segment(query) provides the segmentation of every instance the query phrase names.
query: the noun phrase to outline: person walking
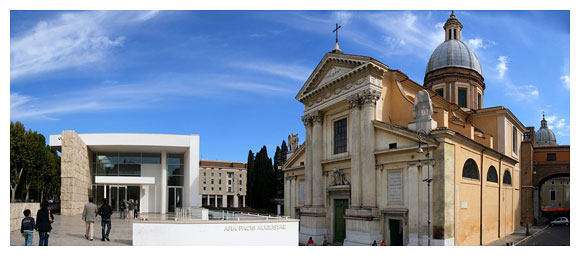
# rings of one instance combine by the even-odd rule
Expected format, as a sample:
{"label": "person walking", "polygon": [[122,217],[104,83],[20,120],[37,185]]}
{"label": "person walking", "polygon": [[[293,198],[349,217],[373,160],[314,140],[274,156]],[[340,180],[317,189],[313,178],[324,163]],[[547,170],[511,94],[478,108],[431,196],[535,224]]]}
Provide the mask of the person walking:
{"label": "person walking", "polygon": [[[98,209],[98,213],[101,217],[102,234],[102,238],[101,241],[106,241],[104,240],[110,241],[109,236],[111,228],[111,218],[112,210],[111,206],[108,205],[108,200],[104,199],[103,198],[101,207]],[[106,226],[107,228],[106,233],[105,230]]]}
{"label": "person walking", "polygon": [[93,198],[90,198],[88,204],[87,202],[84,206],[82,217],[82,218],[85,222],[86,227],[85,238],[91,241],[93,241],[94,231],[94,224],[98,211],[97,212],[97,207],[94,203],[94,202]]}
{"label": "person walking", "polygon": [[44,201],[41,205],[41,209],[38,210],[37,213],[36,228],[39,234],[39,246],[48,246],[48,241],[50,233],[52,229],[51,225],[54,221],[54,216],[48,208],[48,202]]}
{"label": "person walking", "polygon": [[139,215],[139,201],[137,200],[135,200],[134,209],[134,219],[138,219]]}
{"label": "person walking", "polygon": [[377,244],[376,240],[374,240],[371,245],[372,246],[377,246]]}
{"label": "person walking", "polygon": [[386,246],[385,240],[382,240],[381,244],[379,245],[382,246]]}
{"label": "person walking", "polygon": [[128,218],[126,219],[132,219],[134,216],[134,209],[135,205],[133,199],[130,199],[128,205],[128,210],[129,208],[128,214]]}
{"label": "person walking", "polygon": [[121,201],[119,205],[120,215],[120,219],[126,219],[126,210],[127,206],[126,204],[126,200],[122,200],[122,203]]}
{"label": "person walking", "polygon": [[23,213],[25,217],[22,221],[21,224],[21,233],[22,235],[25,239],[25,246],[30,246],[32,245],[33,235],[35,227],[35,221],[33,217],[31,215],[31,211],[28,209],[24,209]]}

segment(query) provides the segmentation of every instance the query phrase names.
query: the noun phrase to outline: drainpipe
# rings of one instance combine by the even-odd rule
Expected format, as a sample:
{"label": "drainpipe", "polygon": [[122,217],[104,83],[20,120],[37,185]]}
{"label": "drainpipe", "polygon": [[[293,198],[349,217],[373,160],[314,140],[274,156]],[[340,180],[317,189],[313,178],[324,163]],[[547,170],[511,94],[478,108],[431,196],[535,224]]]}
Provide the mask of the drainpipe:
{"label": "drainpipe", "polygon": [[483,178],[484,164],[483,164],[485,148],[483,148],[481,152],[481,156],[480,169],[481,169],[480,174],[480,245],[483,245],[483,198],[483,186],[484,182]]}
{"label": "drainpipe", "polygon": [[501,195],[501,183],[502,179],[501,175],[502,165],[502,160],[504,157],[502,154],[499,160],[498,180],[498,238],[501,238]]}

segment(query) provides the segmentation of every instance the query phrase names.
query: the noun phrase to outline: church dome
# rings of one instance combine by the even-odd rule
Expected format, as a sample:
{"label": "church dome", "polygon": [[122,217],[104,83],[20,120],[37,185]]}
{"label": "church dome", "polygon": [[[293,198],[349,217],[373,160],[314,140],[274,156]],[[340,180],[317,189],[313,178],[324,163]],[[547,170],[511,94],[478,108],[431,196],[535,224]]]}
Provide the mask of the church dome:
{"label": "church dome", "polygon": [[557,145],[556,138],[554,134],[551,129],[548,128],[547,123],[547,122],[543,116],[542,122],[541,120],[541,125],[540,129],[536,132],[535,137],[535,144],[538,146],[553,145]]}
{"label": "church dome", "polygon": [[426,73],[443,68],[450,67],[459,67],[473,70],[479,73],[479,75],[483,76],[480,64],[477,57],[474,53],[465,43],[460,40],[446,40],[437,47],[431,56],[427,66]]}

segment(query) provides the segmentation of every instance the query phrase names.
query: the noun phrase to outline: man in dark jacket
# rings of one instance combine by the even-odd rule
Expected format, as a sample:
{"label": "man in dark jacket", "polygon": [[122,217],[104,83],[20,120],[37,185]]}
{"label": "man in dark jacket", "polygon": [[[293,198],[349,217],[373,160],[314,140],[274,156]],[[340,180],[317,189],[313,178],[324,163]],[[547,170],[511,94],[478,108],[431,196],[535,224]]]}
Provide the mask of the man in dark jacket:
{"label": "man in dark jacket", "polygon": [[126,205],[126,201],[124,200],[122,200],[119,205],[120,215],[120,219],[125,219],[126,217],[126,210],[127,206]]}
{"label": "man in dark jacket", "polygon": [[[102,233],[102,241],[106,241],[104,240],[110,241],[109,236],[109,235],[111,228],[111,218],[112,210],[111,206],[108,205],[107,199],[102,199],[102,204],[98,211],[98,213],[101,217]],[[105,228],[107,225],[107,229],[105,233]]]}

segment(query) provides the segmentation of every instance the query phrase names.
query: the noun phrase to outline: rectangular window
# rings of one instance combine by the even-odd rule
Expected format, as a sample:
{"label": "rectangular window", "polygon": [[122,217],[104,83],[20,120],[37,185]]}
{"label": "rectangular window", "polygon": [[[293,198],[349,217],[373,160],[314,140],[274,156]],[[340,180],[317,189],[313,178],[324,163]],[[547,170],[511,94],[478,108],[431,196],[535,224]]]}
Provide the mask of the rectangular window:
{"label": "rectangular window", "polygon": [[482,98],[481,94],[478,94],[478,109],[482,109]]}
{"label": "rectangular window", "polygon": [[214,183],[214,179],[210,179],[212,180],[210,181],[213,186]]}
{"label": "rectangular window", "polygon": [[203,184],[206,184],[206,178],[204,176],[203,180]]}
{"label": "rectangular window", "polygon": [[221,179],[219,179],[218,182],[218,184],[221,184]]}
{"label": "rectangular window", "polygon": [[458,105],[461,107],[467,107],[467,89],[463,88],[459,88],[458,91]]}
{"label": "rectangular window", "polygon": [[444,89],[442,88],[438,89],[435,90],[437,94],[441,97],[444,97]]}
{"label": "rectangular window", "polygon": [[334,122],[334,154],[337,154],[347,152],[347,119],[345,118]]}
{"label": "rectangular window", "polygon": [[390,143],[389,145],[389,149],[396,149],[397,147],[397,143]]}
{"label": "rectangular window", "polygon": [[517,141],[517,135],[518,133],[516,128],[515,125],[512,129],[512,142],[513,152],[517,153],[518,146],[517,143],[518,139]]}
{"label": "rectangular window", "polygon": [[547,161],[556,161],[556,153],[547,153]]}
{"label": "rectangular window", "polygon": [[239,185],[242,185],[242,180],[240,180],[239,183]]}
{"label": "rectangular window", "polygon": [[145,164],[160,164],[161,162],[161,154],[157,153],[142,153],[142,163]]}
{"label": "rectangular window", "polygon": [[556,199],[556,191],[552,190],[551,189],[550,194],[551,201],[555,201]]}

